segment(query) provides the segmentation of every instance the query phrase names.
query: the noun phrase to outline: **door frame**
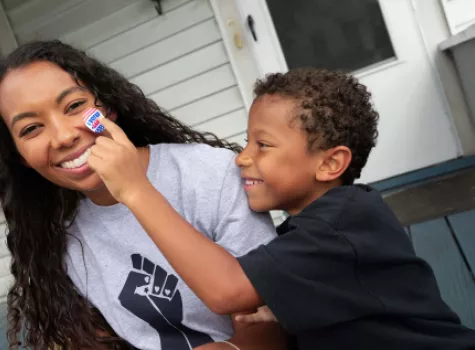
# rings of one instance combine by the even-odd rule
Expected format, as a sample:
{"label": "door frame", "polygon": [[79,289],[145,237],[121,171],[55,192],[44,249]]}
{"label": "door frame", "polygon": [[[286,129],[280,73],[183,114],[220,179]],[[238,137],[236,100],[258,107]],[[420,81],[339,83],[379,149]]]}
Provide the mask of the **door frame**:
{"label": "door frame", "polygon": [[[286,61],[269,9],[265,0],[238,0],[236,2],[241,20],[243,23],[249,14],[253,15],[257,36],[257,44],[255,43],[250,29],[246,26],[246,39],[251,45],[253,56],[259,68],[260,76],[264,76],[268,72],[284,72],[288,70]],[[263,41],[261,37],[265,37],[269,39]],[[265,57],[265,61],[258,58]]]}
{"label": "door frame", "polygon": [[[285,72],[289,70],[267,5],[266,0],[209,0],[216,17],[231,64],[243,97],[245,105],[248,111],[253,100],[252,87],[256,79],[263,78],[268,72]],[[400,49],[394,43],[394,37],[388,27],[388,33],[395,55],[394,57],[376,63],[352,72],[358,79],[404,63],[401,59]],[[256,45],[251,32],[245,21],[249,13],[253,15],[259,42],[259,36],[268,38]],[[242,48],[236,47],[235,36],[239,37],[242,41]],[[383,18],[387,24],[387,15],[381,6]],[[424,49],[429,56],[428,48],[424,44]],[[423,32],[419,31],[418,35],[422,36]],[[258,57],[266,57],[265,61]],[[247,59],[238,59],[243,57]]]}
{"label": "door frame", "polygon": [[[250,29],[246,28],[245,33],[247,41],[252,44],[251,49],[255,61],[259,68],[261,78],[268,72],[285,72],[289,70],[286,61],[266,0],[235,0],[242,22],[250,12],[255,20],[256,31],[259,36],[267,37],[269,39],[256,45],[254,42]],[[394,57],[361,68],[352,72],[353,75],[359,79],[361,78],[404,63],[401,57],[400,47],[395,44],[394,35],[388,25],[387,14],[384,7],[380,5],[382,14],[394,52]],[[259,58],[265,56],[265,61]],[[424,45],[424,50],[428,53],[427,49]],[[417,34],[421,35],[424,33],[420,32]]]}
{"label": "door frame", "polygon": [[243,26],[237,5],[240,1],[228,0],[209,0],[222,36],[223,42],[230,61],[232,69],[236,79],[246,109],[248,112],[254,99],[252,87],[257,79],[261,77],[255,63],[255,57],[251,51],[252,46],[248,40],[246,28]]}
{"label": "door frame", "polygon": [[[449,124],[447,132],[455,146],[454,158],[463,154],[459,136],[455,125],[451,107],[448,102],[440,77],[433,61],[434,54],[426,43],[427,37],[417,12],[417,0],[404,0],[405,4],[401,9],[411,22],[409,28],[403,29],[399,28],[393,12],[394,8],[390,6],[385,6],[384,0],[379,0],[382,13],[394,51],[393,57],[362,68],[351,73],[358,79],[366,78],[386,70],[392,70],[413,60],[412,53],[417,45],[417,60],[423,59],[426,66],[430,71],[430,83],[436,91],[436,97],[440,102],[443,113]],[[257,78],[261,78],[268,72],[284,72],[288,70],[285,58],[267,4],[265,0],[208,0],[212,3],[234,3],[233,17],[240,25],[247,52],[252,55],[247,57],[247,64],[254,64],[257,68]],[[257,35],[257,44],[253,38],[246,21],[247,14],[252,14]],[[254,81],[250,79],[247,84],[240,84],[241,90],[249,95],[251,85]],[[405,36],[410,32],[414,34],[410,43],[405,44]],[[221,19],[219,11],[215,10],[218,23]],[[238,68],[235,73],[239,81],[240,72]],[[230,30],[224,26],[221,26],[224,33]],[[233,60],[233,53],[230,49],[230,59]],[[223,37],[230,35],[223,33]],[[442,6],[439,2],[436,6]],[[232,43],[228,46],[232,47]]]}

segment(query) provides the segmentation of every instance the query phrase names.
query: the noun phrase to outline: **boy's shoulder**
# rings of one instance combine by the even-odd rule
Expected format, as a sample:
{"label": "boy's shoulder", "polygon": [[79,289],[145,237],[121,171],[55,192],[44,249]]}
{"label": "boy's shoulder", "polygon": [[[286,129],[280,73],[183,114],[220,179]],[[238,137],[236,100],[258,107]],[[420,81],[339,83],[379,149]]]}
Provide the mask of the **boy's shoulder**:
{"label": "boy's shoulder", "polygon": [[[308,206],[299,214],[290,218],[277,228],[279,236],[290,231],[307,233],[313,236],[318,241],[325,240],[323,232],[328,233],[326,237],[335,236],[344,237],[343,241],[347,243],[360,254],[365,255],[379,254],[390,248],[394,254],[412,252],[411,244],[403,227],[393,212],[383,199],[378,191],[366,185],[352,185],[334,188]],[[374,252],[373,247],[380,247]]]}
{"label": "boy's shoulder", "polygon": [[322,221],[335,230],[341,231],[348,227],[368,223],[368,220],[374,221],[374,218],[383,219],[387,222],[392,222],[397,220],[391,210],[384,201],[378,191],[366,185],[360,185],[340,186],[332,189],[306,207],[303,211],[286,222],[286,226],[290,229],[292,225],[292,221],[309,222]]}

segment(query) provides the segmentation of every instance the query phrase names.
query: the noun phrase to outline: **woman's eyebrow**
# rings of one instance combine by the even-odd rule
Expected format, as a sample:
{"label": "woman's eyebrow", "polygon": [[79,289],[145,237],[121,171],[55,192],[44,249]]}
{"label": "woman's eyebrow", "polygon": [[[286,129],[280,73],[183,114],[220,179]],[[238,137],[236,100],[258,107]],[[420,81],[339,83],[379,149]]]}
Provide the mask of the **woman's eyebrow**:
{"label": "woman's eyebrow", "polygon": [[79,90],[80,91],[85,91],[85,88],[78,86],[74,86],[67,89],[60,93],[56,99],[56,104],[60,104],[64,98],[70,94]]}
{"label": "woman's eyebrow", "polygon": [[11,126],[12,130],[15,124],[23,119],[27,118],[31,118],[37,115],[33,112],[25,112],[17,115],[13,118],[11,124]]}

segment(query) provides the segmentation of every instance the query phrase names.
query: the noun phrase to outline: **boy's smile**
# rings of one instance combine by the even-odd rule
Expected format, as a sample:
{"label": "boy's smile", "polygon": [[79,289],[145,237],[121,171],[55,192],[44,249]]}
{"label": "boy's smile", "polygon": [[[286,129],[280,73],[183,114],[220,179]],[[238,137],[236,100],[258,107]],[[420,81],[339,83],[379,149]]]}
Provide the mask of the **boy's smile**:
{"label": "boy's smile", "polygon": [[322,152],[318,151],[309,152],[306,132],[300,129],[299,119],[293,120],[298,108],[295,100],[277,95],[264,95],[254,101],[250,111],[248,130],[248,144],[241,154],[236,158],[236,163],[242,170],[242,175],[250,206],[254,211],[263,211],[279,209],[288,211],[291,215],[296,214],[321,195],[321,185],[316,178],[316,171],[322,160]]}
{"label": "boy's smile", "polygon": [[245,190],[247,191],[251,190],[254,186],[256,186],[260,184],[263,184],[263,181],[259,179],[247,178],[245,178]]}

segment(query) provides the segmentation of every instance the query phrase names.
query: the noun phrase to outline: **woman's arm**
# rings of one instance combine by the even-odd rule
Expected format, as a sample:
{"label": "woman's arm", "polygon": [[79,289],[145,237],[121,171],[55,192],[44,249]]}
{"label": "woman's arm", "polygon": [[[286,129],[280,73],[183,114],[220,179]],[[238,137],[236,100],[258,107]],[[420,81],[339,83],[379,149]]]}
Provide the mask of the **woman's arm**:
{"label": "woman's arm", "polygon": [[146,185],[122,202],[128,207],[174,269],[182,277],[185,282],[212,311],[218,314],[230,314],[255,309],[264,303],[242,269],[236,258],[223,248],[202,234],[180,216],[168,202],[152,185]]}

